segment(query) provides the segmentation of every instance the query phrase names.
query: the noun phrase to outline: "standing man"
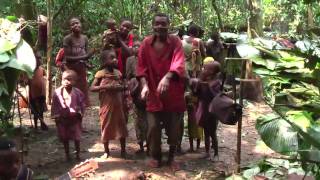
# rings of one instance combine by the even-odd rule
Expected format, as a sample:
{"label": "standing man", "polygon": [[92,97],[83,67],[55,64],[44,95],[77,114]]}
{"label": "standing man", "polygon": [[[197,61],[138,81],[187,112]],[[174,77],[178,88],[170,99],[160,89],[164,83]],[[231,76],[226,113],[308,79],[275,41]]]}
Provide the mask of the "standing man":
{"label": "standing man", "polygon": [[169,153],[167,163],[174,169],[180,168],[174,160],[174,154],[176,150],[181,129],[180,127],[181,115],[185,110],[184,89],[185,67],[184,54],[181,41],[178,36],[169,35],[168,32],[170,21],[168,16],[162,13],[158,13],[154,17],[152,22],[154,33],[144,39],[139,50],[137,70],[137,75],[140,80],[142,87],[141,97],[146,99],[146,106],[148,126],[147,139],[152,159],[147,163],[151,167],[159,167],[161,164],[161,124],[162,122],[168,135]]}

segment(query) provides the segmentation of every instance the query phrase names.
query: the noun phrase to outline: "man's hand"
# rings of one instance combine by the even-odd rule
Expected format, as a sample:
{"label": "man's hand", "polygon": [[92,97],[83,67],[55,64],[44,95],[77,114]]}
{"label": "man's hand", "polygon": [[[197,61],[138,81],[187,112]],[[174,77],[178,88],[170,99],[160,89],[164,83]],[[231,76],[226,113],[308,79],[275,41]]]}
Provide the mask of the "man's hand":
{"label": "man's hand", "polygon": [[161,94],[165,94],[169,88],[170,80],[167,76],[164,76],[161,80],[157,88],[157,91]]}
{"label": "man's hand", "polygon": [[146,99],[149,93],[149,87],[145,84],[142,89],[141,93],[141,97],[144,101]]}

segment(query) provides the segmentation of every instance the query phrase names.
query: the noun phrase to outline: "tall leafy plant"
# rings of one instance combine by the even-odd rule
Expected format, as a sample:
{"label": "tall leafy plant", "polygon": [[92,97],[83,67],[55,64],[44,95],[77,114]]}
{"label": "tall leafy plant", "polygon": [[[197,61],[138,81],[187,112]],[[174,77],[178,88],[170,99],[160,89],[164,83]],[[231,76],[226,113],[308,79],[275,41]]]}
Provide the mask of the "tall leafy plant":
{"label": "tall leafy plant", "polygon": [[29,79],[31,77],[36,66],[36,62],[34,54],[32,49],[28,43],[21,38],[20,32],[24,27],[24,25],[17,23],[12,22],[6,19],[0,18],[0,116],[3,119],[7,119],[10,111],[12,106],[12,97],[14,92],[16,88],[17,82],[20,74],[24,72],[28,75]]}

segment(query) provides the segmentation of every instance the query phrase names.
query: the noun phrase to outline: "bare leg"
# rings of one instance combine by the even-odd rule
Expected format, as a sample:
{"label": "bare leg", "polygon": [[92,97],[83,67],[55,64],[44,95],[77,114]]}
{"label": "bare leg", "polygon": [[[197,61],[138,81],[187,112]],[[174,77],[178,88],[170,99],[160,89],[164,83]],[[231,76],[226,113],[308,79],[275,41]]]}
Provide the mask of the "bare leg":
{"label": "bare leg", "polygon": [[139,144],[140,149],[136,152],[137,154],[145,152],[144,151],[143,141],[141,141],[137,144]]}
{"label": "bare leg", "polygon": [[201,138],[197,139],[197,149],[201,149],[200,148],[201,139],[199,139]]}
{"label": "bare leg", "polygon": [[[121,156],[122,158],[126,158],[126,139],[125,138],[121,138],[120,140],[121,148]],[[142,147],[143,149],[143,146]]]}
{"label": "bare leg", "polygon": [[63,142],[65,152],[66,160],[69,161],[70,161],[71,157],[70,159],[69,146],[69,141],[67,140]]}
{"label": "bare leg", "polygon": [[74,144],[75,142],[76,155],[76,159],[79,160],[80,160],[80,141],[76,140],[75,140]]}
{"label": "bare leg", "polygon": [[104,143],[104,147],[105,153],[107,157],[108,158],[110,154],[109,149],[109,141],[107,141]]}
{"label": "bare leg", "polygon": [[190,152],[193,152],[194,151],[193,146],[193,138],[189,137],[189,142],[190,148]]}

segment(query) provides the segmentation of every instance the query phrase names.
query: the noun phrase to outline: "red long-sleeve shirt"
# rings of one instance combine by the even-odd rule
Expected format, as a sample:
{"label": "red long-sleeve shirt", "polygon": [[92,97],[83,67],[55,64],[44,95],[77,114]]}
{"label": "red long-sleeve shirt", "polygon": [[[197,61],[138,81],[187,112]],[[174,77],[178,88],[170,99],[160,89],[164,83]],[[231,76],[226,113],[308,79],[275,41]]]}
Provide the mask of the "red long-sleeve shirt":
{"label": "red long-sleeve shirt", "polygon": [[[176,36],[172,35],[168,35],[166,43],[164,47],[161,52],[157,52],[153,47],[154,37],[156,36],[152,35],[145,38],[142,43],[140,47],[138,56],[137,73],[137,77],[145,77],[147,81],[148,85],[150,91],[146,101],[147,105],[147,111],[152,112],[162,111],[169,112],[181,112],[185,111],[186,106],[184,98],[184,86],[185,68],[184,53],[180,39]],[[157,91],[158,84],[161,80],[168,72],[173,72],[180,77],[176,80],[170,80],[170,83],[168,91],[165,95],[160,95]]]}

